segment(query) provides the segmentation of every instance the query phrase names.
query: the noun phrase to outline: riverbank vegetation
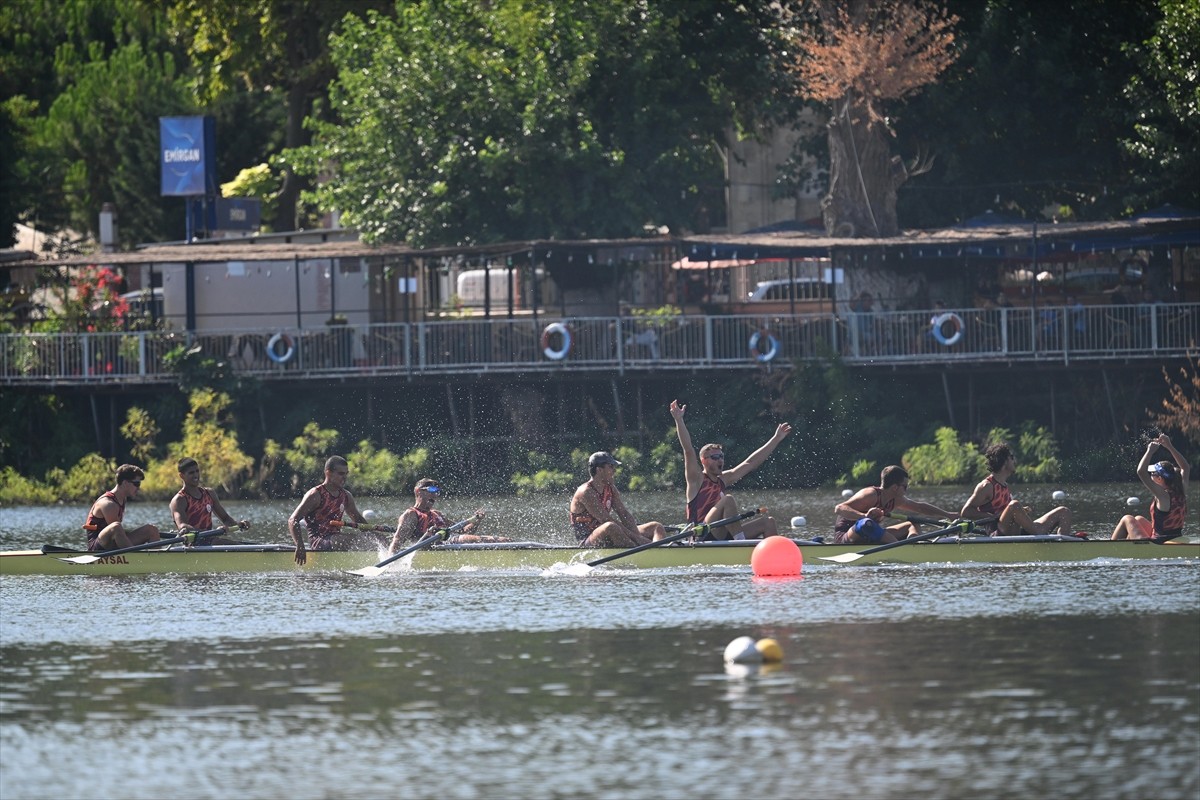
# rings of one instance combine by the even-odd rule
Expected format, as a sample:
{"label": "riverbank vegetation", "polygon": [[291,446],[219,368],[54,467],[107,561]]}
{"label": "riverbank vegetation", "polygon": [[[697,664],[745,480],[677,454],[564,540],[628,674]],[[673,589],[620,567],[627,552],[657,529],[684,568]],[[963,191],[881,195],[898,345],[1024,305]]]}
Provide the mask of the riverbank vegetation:
{"label": "riverbank vegetation", "polygon": [[[118,463],[136,462],[147,471],[142,496],[164,500],[179,488],[176,461],[187,455],[200,461],[204,480],[226,498],[297,497],[321,479],[323,461],[334,452],[348,457],[352,490],[361,495],[406,496],[419,476],[432,475],[453,490],[486,493],[568,492],[585,478],[588,454],[607,448],[623,463],[618,480],[628,490],[667,489],[684,485],[679,445],[666,407],[674,397],[689,405],[687,418],[695,443],[720,442],[736,464],[768,439],[778,421],[790,421],[794,433],[745,484],[765,488],[869,485],[886,465],[900,462],[910,470],[914,485],[970,484],[987,473],[982,453],[991,442],[1007,441],[1018,454],[1017,482],[1086,482],[1125,479],[1150,434],[1161,429],[1199,446],[1194,411],[1200,404],[1200,386],[1194,361],[1176,376],[1164,373],[1160,400],[1134,416],[1125,436],[1099,436],[1095,419],[1085,414],[1089,386],[1077,386],[1073,418],[1052,431],[1045,419],[1010,416],[974,433],[947,423],[945,410],[930,402],[926,376],[865,375],[834,360],[747,377],[709,375],[626,386],[651,413],[631,426],[613,423],[623,412],[602,402],[604,393],[573,387],[587,398],[583,413],[563,412],[562,385],[475,387],[471,402],[478,426],[474,435],[448,430],[455,413],[445,400],[463,387],[381,389],[366,400],[339,385],[295,390],[234,381],[222,389],[196,388],[197,374],[181,375],[181,389],[130,397],[106,451],[89,445],[88,423],[100,417],[96,398],[19,395],[13,413],[0,424],[0,505],[86,502],[110,486]],[[1012,376],[1006,383],[1015,399],[1040,380],[1038,376]],[[1036,408],[1037,402],[1013,409],[1017,415]],[[554,431],[556,395],[561,429]]]}

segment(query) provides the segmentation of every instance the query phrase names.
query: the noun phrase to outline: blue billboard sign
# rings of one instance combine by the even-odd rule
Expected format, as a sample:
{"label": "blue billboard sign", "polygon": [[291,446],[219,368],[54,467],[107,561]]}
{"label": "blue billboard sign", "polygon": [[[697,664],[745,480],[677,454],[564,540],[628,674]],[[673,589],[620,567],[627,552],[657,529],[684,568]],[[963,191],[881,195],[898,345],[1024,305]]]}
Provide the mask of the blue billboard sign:
{"label": "blue billboard sign", "polygon": [[165,196],[216,196],[216,184],[215,120],[211,117],[160,117],[161,194]]}

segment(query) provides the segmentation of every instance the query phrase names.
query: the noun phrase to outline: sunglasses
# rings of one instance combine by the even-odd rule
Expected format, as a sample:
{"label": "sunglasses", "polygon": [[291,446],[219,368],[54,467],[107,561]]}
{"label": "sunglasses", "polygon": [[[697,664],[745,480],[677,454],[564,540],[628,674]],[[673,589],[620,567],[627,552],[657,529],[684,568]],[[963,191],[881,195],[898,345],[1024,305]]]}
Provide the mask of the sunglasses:
{"label": "sunglasses", "polygon": [[704,457],[712,460],[723,461],[724,457],[723,453],[710,453]]}
{"label": "sunglasses", "polygon": [[437,486],[428,486],[421,489],[424,491],[431,494],[436,494],[440,492],[440,488]]}
{"label": "sunglasses", "polygon": [[136,487],[140,487],[142,483],[142,481],[138,480],[133,480],[129,482],[131,483]]}

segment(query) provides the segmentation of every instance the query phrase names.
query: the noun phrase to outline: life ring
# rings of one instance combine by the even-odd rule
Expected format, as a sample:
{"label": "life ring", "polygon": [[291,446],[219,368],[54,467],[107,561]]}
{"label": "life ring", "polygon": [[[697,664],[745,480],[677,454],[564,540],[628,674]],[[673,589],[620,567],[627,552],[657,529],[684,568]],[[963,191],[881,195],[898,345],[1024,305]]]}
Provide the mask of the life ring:
{"label": "life ring", "polygon": [[[268,341],[266,348],[266,355],[274,362],[280,364],[286,363],[294,356],[295,348],[293,340],[286,334],[280,332],[273,335]],[[281,342],[285,345],[282,353],[277,350],[278,346]]]}
{"label": "life ring", "polygon": [[[552,360],[563,360],[568,354],[572,345],[572,339],[570,330],[565,324],[557,322],[547,326],[541,334],[541,343],[545,357]],[[550,341],[553,334],[559,334],[561,338],[561,346],[557,349],[552,348]]]}
{"label": "life ring", "polygon": [[[963,319],[953,312],[947,312],[932,318],[932,330],[934,338],[944,346],[952,346],[962,339],[964,331]],[[946,333],[946,326],[952,326],[950,334]]]}
{"label": "life ring", "polygon": [[[779,350],[779,341],[765,329],[756,332],[749,338],[749,350],[756,360],[763,363],[770,362],[777,354]],[[767,345],[766,350],[760,349],[760,345],[765,337]]]}

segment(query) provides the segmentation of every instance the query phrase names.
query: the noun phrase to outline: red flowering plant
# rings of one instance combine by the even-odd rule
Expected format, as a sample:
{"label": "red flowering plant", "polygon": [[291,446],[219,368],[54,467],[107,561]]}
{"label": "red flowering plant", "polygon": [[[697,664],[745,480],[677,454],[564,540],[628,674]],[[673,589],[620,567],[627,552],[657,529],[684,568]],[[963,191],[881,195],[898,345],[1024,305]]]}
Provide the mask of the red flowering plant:
{"label": "red flowering plant", "polygon": [[126,329],[126,318],[130,310],[129,302],[120,296],[125,280],[110,267],[99,267],[92,265],[73,271],[64,283],[59,284],[58,299],[59,311],[50,315],[45,328],[61,331],[84,332],[103,332],[122,331]]}

